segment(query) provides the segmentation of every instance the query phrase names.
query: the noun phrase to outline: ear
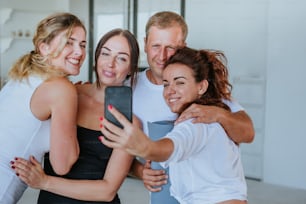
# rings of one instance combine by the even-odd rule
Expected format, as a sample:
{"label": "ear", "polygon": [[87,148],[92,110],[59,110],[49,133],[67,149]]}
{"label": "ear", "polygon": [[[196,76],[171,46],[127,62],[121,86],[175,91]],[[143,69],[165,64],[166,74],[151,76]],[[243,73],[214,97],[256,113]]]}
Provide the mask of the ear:
{"label": "ear", "polygon": [[144,52],[147,53],[147,39],[148,38],[144,37]]}
{"label": "ear", "polygon": [[209,84],[207,80],[204,80],[199,83],[199,88],[198,93],[199,95],[203,95],[207,90]]}
{"label": "ear", "polygon": [[45,43],[41,43],[39,46],[40,53],[44,56],[46,56],[50,54],[49,45]]}

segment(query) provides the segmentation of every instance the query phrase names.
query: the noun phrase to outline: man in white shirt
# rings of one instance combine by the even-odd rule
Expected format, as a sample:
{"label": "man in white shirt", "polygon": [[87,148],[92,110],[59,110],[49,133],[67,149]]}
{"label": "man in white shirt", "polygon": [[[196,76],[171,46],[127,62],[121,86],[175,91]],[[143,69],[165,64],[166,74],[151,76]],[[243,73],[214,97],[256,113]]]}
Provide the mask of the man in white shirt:
{"label": "man in white shirt", "polygon": [[[159,12],[150,17],[146,25],[145,50],[149,67],[139,74],[136,86],[133,92],[133,111],[135,115],[139,117],[143,124],[144,132],[148,135],[148,130],[147,123],[150,122],[168,120],[175,120],[178,122],[188,119],[193,118],[193,122],[199,123],[209,123],[216,122],[220,123],[225,130],[227,134],[234,142],[239,143],[243,142],[248,143],[253,141],[254,137],[254,130],[252,122],[250,118],[239,104],[233,101],[225,101],[231,109],[231,113],[219,107],[199,105],[194,104],[184,111],[177,120],[177,114],[173,114],[163,99],[163,86],[162,75],[165,63],[175,52],[178,48],[186,45],[185,41],[187,36],[188,30],[186,23],[182,17],[174,12],[165,11]],[[163,185],[167,183],[167,176],[164,170],[152,170],[149,163],[144,164],[135,159],[132,168],[132,174],[142,179],[146,188],[154,193],[161,190]]]}

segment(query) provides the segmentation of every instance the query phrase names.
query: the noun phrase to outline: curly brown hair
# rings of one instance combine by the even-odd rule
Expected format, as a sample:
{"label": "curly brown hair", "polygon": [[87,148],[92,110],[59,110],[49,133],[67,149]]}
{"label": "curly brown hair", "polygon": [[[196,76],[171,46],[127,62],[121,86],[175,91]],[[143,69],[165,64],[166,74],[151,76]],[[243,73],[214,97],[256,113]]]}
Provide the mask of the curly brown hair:
{"label": "curly brown hair", "polygon": [[229,107],[223,103],[223,99],[231,100],[231,94],[232,86],[229,81],[228,78],[227,60],[223,52],[216,50],[203,50],[205,49],[198,50],[187,47],[184,47],[177,50],[175,54],[166,62],[165,67],[166,67],[170,64],[174,64],[176,63],[183,64],[189,67],[193,71],[196,82],[207,80],[209,84],[207,90],[200,98],[193,102],[194,103],[206,105],[212,105],[224,108],[229,110]]}

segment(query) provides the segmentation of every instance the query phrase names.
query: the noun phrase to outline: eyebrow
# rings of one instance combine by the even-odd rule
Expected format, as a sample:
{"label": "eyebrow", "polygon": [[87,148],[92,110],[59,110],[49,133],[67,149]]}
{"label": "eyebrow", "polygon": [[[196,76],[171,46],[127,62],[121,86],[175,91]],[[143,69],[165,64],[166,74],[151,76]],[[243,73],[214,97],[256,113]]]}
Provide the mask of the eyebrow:
{"label": "eyebrow", "polygon": [[[125,55],[130,56],[128,53],[124,52],[118,52],[118,54],[122,54]],[[103,48],[109,51],[113,51],[109,48],[104,46],[100,49],[104,49]]]}
{"label": "eyebrow", "polygon": [[[72,37],[69,37],[70,40],[77,41],[77,39]],[[86,43],[88,41],[84,40],[82,41],[80,42],[82,43]]]}
{"label": "eyebrow", "polygon": [[[184,79],[188,79],[186,77],[182,76],[177,76],[179,77],[175,77],[174,80],[177,80],[183,78]],[[163,82],[168,82],[168,80],[164,79]]]}
{"label": "eyebrow", "polygon": [[188,79],[186,77],[182,76],[177,76],[179,77],[175,77],[174,80],[181,79],[181,78],[186,79]]}

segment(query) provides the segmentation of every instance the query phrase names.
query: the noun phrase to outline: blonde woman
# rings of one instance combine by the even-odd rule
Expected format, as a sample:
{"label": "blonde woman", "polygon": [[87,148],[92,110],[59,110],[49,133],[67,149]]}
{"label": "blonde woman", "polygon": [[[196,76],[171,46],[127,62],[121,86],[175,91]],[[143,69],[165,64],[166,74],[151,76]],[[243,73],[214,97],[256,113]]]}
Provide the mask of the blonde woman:
{"label": "blonde woman", "polygon": [[15,204],[19,200],[27,186],[27,185],[20,180],[12,168],[13,161],[15,157],[29,158],[30,155],[34,155],[40,162],[45,152],[50,152],[50,161],[54,170],[57,174],[63,175],[67,173],[78,157],[79,153],[79,148],[76,133],[77,99],[77,92],[75,86],[66,78],[70,75],[78,75],[86,54],[86,31],[82,22],[75,16],[69,13],[57,13],[42,20],[38,25],[33,38],[34,50],[23,56],[14,64],[9,73],[10,79],[0,92],[0,178],[1,182],[0,193],[0,204]]}

